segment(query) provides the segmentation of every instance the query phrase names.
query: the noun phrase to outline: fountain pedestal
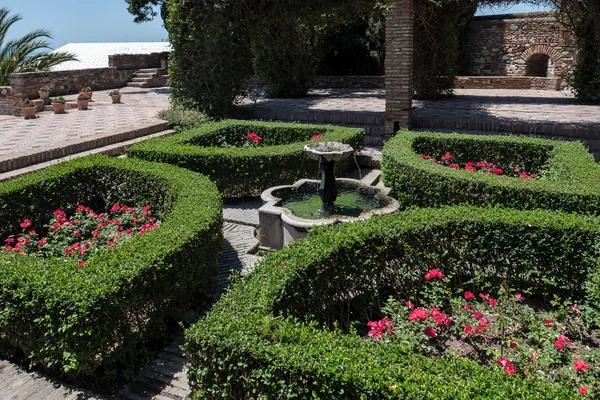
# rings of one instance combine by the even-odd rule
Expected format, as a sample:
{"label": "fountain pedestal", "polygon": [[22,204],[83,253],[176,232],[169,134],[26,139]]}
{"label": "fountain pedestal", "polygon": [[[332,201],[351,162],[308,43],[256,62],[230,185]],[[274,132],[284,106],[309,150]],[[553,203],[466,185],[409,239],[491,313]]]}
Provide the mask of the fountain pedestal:
{"label": "fountain pedestal", "polygon": [[335,162],[322,159],[321,162],[321,181],[319,187],[319,194],[324,206],[328,207],[332,207],[338,195],[338,189],[336,185],[335,172]]}

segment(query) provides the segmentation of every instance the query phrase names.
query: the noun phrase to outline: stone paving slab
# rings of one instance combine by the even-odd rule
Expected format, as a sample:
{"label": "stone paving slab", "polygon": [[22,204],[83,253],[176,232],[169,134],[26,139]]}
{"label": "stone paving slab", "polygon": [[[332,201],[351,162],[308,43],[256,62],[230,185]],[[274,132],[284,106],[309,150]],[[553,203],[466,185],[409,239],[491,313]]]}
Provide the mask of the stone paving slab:
{"label": "stone paving slab", "polygon": [[28,373],[21,368],[5,360],[0,359],[0,399],[5,400],[103,400],[103,398],[90,392],[83,390],[71,388],[58,382],[42,376],[36,373]]}
{"label": "stone paving slab", "polygon": [[57,115],[50,112],[40,112],[37,119],[26,120],[21,117],[9,117],[0,119],[0,173],[77,153],[155,133],[168,128],[167,122],[157,118],[158,112],[169,107],[169,88],[142,89],[138,88],[123,88],[123,104],[111,104],[110,97],[105,92],[95,92],[93,98],[98,100],[91,103],[88,111],[70,110],[66,113]]}

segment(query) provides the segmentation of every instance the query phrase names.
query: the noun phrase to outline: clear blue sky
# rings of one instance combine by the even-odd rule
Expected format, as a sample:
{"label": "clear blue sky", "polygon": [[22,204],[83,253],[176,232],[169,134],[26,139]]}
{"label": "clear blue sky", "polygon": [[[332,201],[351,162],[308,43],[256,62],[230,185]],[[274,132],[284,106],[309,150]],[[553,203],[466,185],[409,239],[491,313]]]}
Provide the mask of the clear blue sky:
{"label": "clear blue sky", "polygon": [[[57,48],[68,43],[79,42],[124,42],[157,41],[166,40],[168,36],[162,25],[160,17],[149,23],[133,24],[133,16],[127,12],[127,3],[123,0],[0,0],[0,6],[8,7],[14,13],[22,14],[23,20],[15,24],[9,31],[9,38],[18,37],[34,29],[41,28],[49,30],[53,36],[52,47]],[[494,14],[536,11],[533,7],[526,6],[515,6],[511,8],[500,8],[480,10],[478,14]]]}
{"label": "clear blue sky", "polygon": [[7,35],[12,38],[21,36],[35,29],[42,28],[50,31],[54,39],[51,43],[54,49],[68,43],[95,42],[148,42],[165,40],[168,38],[160,17],[151,22],[139,24],[133,23],[133,16],[127,12],[127,3],[123,0],[0,0],[0,7],[8,7],[12,13],[18,13],[22,15],[23,19],[12,26]]}

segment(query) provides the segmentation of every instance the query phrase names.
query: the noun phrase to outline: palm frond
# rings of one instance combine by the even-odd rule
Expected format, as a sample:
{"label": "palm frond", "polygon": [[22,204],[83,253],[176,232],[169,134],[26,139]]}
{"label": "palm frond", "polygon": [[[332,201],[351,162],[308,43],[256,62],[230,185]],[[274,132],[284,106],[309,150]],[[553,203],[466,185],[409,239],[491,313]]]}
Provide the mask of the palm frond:
{"label": "palm frond", "polygon": [[68,61],[78,61],[78,60],[75,54],[67,52],[53,52],[43,54],[39,53],[27,58],[24,63],[20,65],[19,69],[26,69],[29,71],[46,71],[55,66]]}

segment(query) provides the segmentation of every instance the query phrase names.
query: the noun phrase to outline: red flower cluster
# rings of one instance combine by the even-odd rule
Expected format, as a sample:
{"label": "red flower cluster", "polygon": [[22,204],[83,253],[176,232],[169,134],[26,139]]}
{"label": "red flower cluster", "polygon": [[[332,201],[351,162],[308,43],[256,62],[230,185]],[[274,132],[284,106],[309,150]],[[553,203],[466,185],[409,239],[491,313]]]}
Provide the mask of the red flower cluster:
{"label": "red flower cluster", "polygon": [[258,144],[264,139],[256,134],[257,133],[252,132],[247,135],[247,140],[249,140],[253,142],[253,144],[257,145]]}
{"label": "red flower cluster", "polygon": [[389,318],[385,317],[379,321],[371,321],[366,324],[371,328],[368,334],[369,337],[374,337],[378,341],[382,337],[384,333],[388,333],[391,336],[394,332],[394,322]]}
{"label": "red flower cluster", "polygon": [[[490,175],[492,174],[502,176],[500,175],[505,175],[505,171],[502,169],[494,166],[494,164],[487,161],[473,162],[470,161],[466,163],[462,170],[467,171],[484,173]],[[429,160],[436,164],[443,164],[453,169],[461,169],[460,164],[451,162],[454,158],[450,152],[446,152],[444,156],[441,157],[439,162],[429,154],[421,154],[421,158]],[[514,170],[515,176],[519,176],[524,179],[532,179],[536,178],[536,174],[529,174],[525,171],[520,170],[517,166]]]}
{"label": "red flower cluster", "polygon": [[508,359],[504,358],[500,358],[497,362],[497,364],[503,367],[504,367],[504,373],[508,375],[513,375],[516,373],[516,369],[514,366]]}
{"label": "red flower cluster", "polygon": [[312,141],[320,139],[322,136],[323,138],[323,134],[315,134],[317,135],[313,135],[310,140]]}
{"label": "red flower cluster", "polygon": [[442,272],[437,269],[432,269],[426,273],[424,277],[426,281],[432,280],[430,279],[437,278],[442,279],[443,277],[443,276]]}
{"label": "red flower cluster", "polygon": [[54,257],[64,255],[75,258],[78,262],[79,267],[85,265],[85,260],[89,254],[104,247],[112,247],[124,239],[129,239],[136,233],[141,235],[158,227],[159,223],[148,214],[152,206],[144,206],[140,210],[124,205],[114,204],[108,213],[98,214],[90,208],[80,205],[76,208],[75,213],[70,219],[65,211],[58,209],[53,212],[54,217],[47,226],[47,237],[38,238],[38,233],[34,230],[25,231],[33,224],[30,220],[24,220],[20,225],[24,232],[17,237],[13,236],[6,239],[3,251],[13,251],[20,254],[28,254],[40,257]]}

